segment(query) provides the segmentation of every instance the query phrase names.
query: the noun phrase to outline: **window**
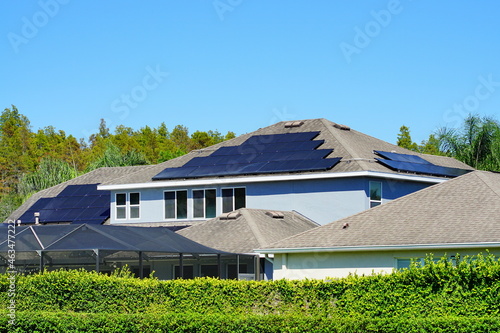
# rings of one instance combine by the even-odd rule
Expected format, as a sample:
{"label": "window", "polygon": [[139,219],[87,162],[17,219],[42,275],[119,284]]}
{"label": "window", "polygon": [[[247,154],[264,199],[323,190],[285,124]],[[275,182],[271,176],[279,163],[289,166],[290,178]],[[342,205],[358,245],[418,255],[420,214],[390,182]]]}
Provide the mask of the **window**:
{"label": "window", "polygon": [[187,219],[187,190],[183,190],[179,191],[168,191],[164,192],[165,219]]}
{"label": "window", "polygon": [[246,207],[246,188],[227,188],[222,190],[222,203],[223,213],[230,212],[242,208]]}
{"label": "window", "polygon": [[375,207],[381,204],[382,202],[382,183],[380,182],[370,181],[369,184],[370,207],[370,208]]}
{"label": "window", "polygon": [[207,190],[193,190],[193,218],[212,218],[216,216],[216,189],[209,189]]}
{"label": "window", "polygon": [[203,277],[215,277],[213,278],[219,277],[218,265],[201,265],[200,272],[201,273],[200,276]]}
{"label": "window", "polygon": [[410,268],[412,260],[413,261],[414,261],[422,266],[424,265],[424,259],[422,258],[402,258],[400,259],[396,259],[396,267],[398,270],[408,268]]}
{"label": "window", "polygon": [[140,193],[130,193],[129,196],[129,215],[131,219],[138,218],[140,217]]}
{"label": "window", "polygon": [[116,201],[116,219],[126,219],[126,193],[117,193],[115,203]]}
{"label": "window", "polygon": [[240,264],[239,266],[239,270],[237,270],[237,265],[235,264],[229,264],[227,268],[228,268],[228,279],[237,279],[240,277],[237,275],[241,274],[245,274],[248,273],[246,264]]}
{"label": "window", "polygon": [[[192,265],[183,265],[183,273],[182,278],[185,279],[193,279],[194,277],[194,269]],[[176,265],[174,268],[174,279],[176,279],[181,278],[180,273],[180,266]]]}
{"label": "window", "polygon": [[[140,193],[130,193],[127,195],[127,193],[116,193],[116,219],[128,219],[126,218],[134,219],[138,219],[140,216]],[[127,198],[128,196],[128,206],[127,203]]]}

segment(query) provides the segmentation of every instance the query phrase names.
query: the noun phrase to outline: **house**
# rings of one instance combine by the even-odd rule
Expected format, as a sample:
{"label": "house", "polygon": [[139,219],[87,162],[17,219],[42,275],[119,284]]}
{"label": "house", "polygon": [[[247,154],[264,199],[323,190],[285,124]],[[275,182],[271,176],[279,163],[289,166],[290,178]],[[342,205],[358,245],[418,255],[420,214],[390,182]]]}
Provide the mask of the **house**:
{"label": "house", "polygon": [[[281,122],[204,149],[193,151],[183,156],[155,165],[99,169],[64,183],[36,193],[8,218],[21,225],[40,224],[108,224],[116,226],[166,227],[204,245],[243,255],[223,264],[226,277],[237,277],[242,274],[271,277],[271,253],[256,257],[255,252],[248,256],[251,249],[268,247],[272,243],[312,227],[311,220],[321,225],[361,212],[472,171],[470,167],[452,158],[420,154],[377,139],[345,126],[323,119]],[[186,260],[182,277],[213,275],[218,263],[201,261],[194,256],[189,264]],[[175,278],[175,263],[151,259],[150,264],[166,278]],[[274,212],[279,216],[262,216]],[[284,216],[283,221],[278,222],[280,214]],[[214,230],[220,231],[215,238]],[[253,266],[248,258],[255,261]]]}
{"label": "house", "polygon": [[420,154],[374,138],[350,128],[324,119],[312,119],[299,121],[281,122],[201,150],[193,151],[186,155],[160,164],[146,167],[100,184],[97,189],[111,191],[110,224],[188,226],[242,208],[262,209],[282,211],[297,211],[320,224],[346,217],[468,172],[473,169],[453,158]]}
{"label": "house", "polygon": [[500,257],[500,174],[482,171],[475,171],[443,183],[429,187],[380,206],[293,236],[256,251],[263,254],[274,255],[274,279],[296,279],[313,278],[341,277],[351,274],[368,274],[383,272],[389,273],[396,269],[408,267],[411,259],[420,260],[430,253],[439,258],[445,255],[451,258],[456,254],[471,255],[488,251]]}
{"label": "house", "polygon": [[[318,227],[319,225],[297,212],[275,211],[256,209],[241,208],[241,209],[228,213],[223,214],[210,220],[201,222],[180,230],[177,233],[189,239],[209,247],[231,253],[237,253],[255,256],[255,260],[258,260],[258,271],[262,274],[261,279],[272,280],[273,267],[271,259],[265,256],[259,257],[253,250],[257,248],[265,247],[275,242],[310,229]],[[248,263],[241,263],[239,272],[243,274],[251,271],[251,267],[247,267]]]}

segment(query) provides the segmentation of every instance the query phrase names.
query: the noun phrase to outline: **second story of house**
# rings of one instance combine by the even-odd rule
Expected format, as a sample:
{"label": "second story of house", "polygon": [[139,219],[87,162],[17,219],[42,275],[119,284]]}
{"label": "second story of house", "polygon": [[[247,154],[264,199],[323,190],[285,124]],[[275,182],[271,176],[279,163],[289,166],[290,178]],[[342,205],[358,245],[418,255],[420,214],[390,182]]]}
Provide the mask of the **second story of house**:
{"label": "second story of house", "polygon": [[192,225],[241,208],[296,211],[321,224],[327,223],[351,215],[468,172],[473,168],[449,157],[419,154],[372,137],[345,126],[323,119],[312,119],[278,123],[204,149],[193,151],[186,155],[157,165],[138,167],[123,175],[103,182],[98,186],[99,190],[110,191],[110,214],[109,223],[132,225],[166,225],[177,226]]}

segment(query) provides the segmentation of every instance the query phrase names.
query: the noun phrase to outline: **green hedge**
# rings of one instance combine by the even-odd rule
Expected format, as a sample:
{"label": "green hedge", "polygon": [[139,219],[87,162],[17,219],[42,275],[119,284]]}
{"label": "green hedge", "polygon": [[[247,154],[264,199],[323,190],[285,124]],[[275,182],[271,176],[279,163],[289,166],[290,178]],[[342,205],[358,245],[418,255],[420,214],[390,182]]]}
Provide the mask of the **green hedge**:
{"label": "green hedge", "polygon": [[500,330],[500,319],[495,317],[441,317],[405,319],[401,318],[366,318],[362,319],[344,318],[329,318],[307,317],[287,315],[247,316],[184,314],[87,314],[79,313],[23,313],[18,314],[16,326],[9,326],[6,319],[0,319],[0,332],[61,333],[78,332],[105,333],[118,332],[122,333],[175,332],[253,332],[257,333],[274,332],[322,332],[326,333],[363,332],[403,332],[407,333],[418,332],[445,332],[449,333],[478,332],[491,332]]}
{"label": "green hedge", "polygon": [[[16,277],[16,318],[19,331],[64,332],[67,325],[76,325],[71,331],[79,332],[80,322],[88,322],[96,332],[107,325],[116,325],[116,331],[134,332],[145,325],[151,325],[152,331],[158,330],[189,331],[190,324],[199,332],[232,331],[243,326],[245,331],[273,331],[274,327],[281,327],[283,331],[331,331],[335,332],[378,331],[428,331],[443,332],[458,328],[462,331],[482,332],[487,327],[497,327],[500,308],[500,263],[492,255],[480,256],[457,258],[455,264],[443,258],[437,262],[428,257],[423,268],[414,263],[410,269],[387,275],[351,276],[342,279],[289,281],[240,281],[205,278],[190,280],[161,281],[151,278],[140,280],[122,272],[111,276],[78,270],[66,271],[62,270]],[[5,311],[10,300],[8,295],[9,281],[7,275],[0,275],[0,311]]]}

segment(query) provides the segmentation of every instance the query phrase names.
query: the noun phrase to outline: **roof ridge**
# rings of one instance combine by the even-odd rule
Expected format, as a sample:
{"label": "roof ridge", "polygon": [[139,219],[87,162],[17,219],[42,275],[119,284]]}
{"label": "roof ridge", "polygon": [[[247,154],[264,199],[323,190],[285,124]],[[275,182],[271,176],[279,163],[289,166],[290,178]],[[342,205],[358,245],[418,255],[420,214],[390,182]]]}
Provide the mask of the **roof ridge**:
{"label": "roof ridge", "polygon": [[500,197],[500,191],[497,191],[499,190],[493,188],[484,178],[484,175],[487,173],[491,173],[487,171],[483,171],[477,170],[472,172],[474,174],[489,188],[499,197]]}
{"label": "roof ridge", "polygon": [[241,209],[240,211],[243,216],[247,222],[247,224],[251,230],[254,235],[255,239],[256,239],[260,246],[265,246],[266,243],[265,238],[261,232],[256,224],[256,222],[252,215],[249,211],[245,209]]}

